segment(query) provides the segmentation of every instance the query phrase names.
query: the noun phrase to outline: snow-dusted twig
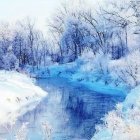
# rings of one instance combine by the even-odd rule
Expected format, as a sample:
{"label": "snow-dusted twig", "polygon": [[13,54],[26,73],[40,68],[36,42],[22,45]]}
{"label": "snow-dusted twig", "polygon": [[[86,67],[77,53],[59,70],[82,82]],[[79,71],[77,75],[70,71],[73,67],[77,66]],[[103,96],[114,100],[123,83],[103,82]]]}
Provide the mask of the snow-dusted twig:
{"label": "snow-dusted twig", "polygon": [[23,123],[21,127],[17,132],[15,136],[15,140],[27,140],[28,138],[27,139],[28,127],[27,129],[28,123]]}
{"label": "snow-dusted twig", "polygon": [[52,128],[48,122],[42,122],[41,126],[42,128],[43,136],[44,140],[51,140]]}

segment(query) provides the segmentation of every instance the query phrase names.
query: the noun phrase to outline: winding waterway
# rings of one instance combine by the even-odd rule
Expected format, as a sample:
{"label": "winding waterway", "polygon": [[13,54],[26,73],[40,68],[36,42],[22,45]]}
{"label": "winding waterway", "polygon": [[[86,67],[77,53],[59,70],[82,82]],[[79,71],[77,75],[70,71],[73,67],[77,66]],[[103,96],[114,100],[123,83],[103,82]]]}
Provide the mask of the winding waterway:
{"label": "winding waterway", "polygon": [[98,93],[92,90],[90,90],[83,85],[79,84],[72,83],[63,78],[48,78],[46,79],[41,79],[37,80],[37,85],[38,85],[49,93],[47,97],[44,99],[42,101],[36,108],[19,118],[17,125],[18,126],[25,122],[28,122],[28,139],[31,140],[86,140],[90,140],[93,135],[95,131],[95,125],[102,123],[101,119],[106,113],[115,108],[116,103],[123,101],[125,97],[120,95],[106,94]]}

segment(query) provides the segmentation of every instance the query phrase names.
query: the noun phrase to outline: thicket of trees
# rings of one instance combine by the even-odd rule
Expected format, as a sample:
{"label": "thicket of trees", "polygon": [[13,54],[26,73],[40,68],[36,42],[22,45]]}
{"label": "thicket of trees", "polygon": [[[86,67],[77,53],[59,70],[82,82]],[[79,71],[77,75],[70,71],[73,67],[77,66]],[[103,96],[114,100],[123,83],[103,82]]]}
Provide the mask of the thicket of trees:
{"label": "thicket of trees", "polygon": [[57,57],[60,63],[65,63],[75,61],[78,57],[85,59],[83,53],[87,52],[92,52],[93,58],[90,63],[93,67],[91,68],[91,72],[95,71],[95,73],[98,73],[98,79],[101,79],[107,84],[112,81],[117,86],[121,83],[125,84],[130,87],[134,87],[140,84],[140,64],[138,60],[140,59],[140,40],[139,42],[140,34],[140,2],[137,0],[123,0],[125,1],[117,0],[104,0],[104,4],[94,7],[87,5],[80,5],[74,8],[74,6],[62,5],[62,6],[49,24],[51,33],[53,38],[53,42],[58,49],[57,53]]}
{"label": "thicket of trees", "polygon": [[41,31],[37,30],[33,21],[28,18],[25,20],[17,23],[14,28],[10,26],[10,25],[6,23],[2,23],[0,26],[0,68],[3,69],[7,69],[7,70],[22,68],[27,65],[35,66],[38,67],[41,65],[45,66],[47,63],[49,55],[50,56],[48,48],[48,45]]}
{"label": "thicket of trees", "polygon": [[50,25],[50,30],[54,38],[55,45],[57,45],[59,49],[59,56],[61,61],[65,62],[69,62],[73,61],[79,57],[85,49],[89,49],[93,51],[95,55],[101,50],[105,55],[111,55],[111,59],[119,59],[127,54],[131,49],[131,52],[134,47],[133,40],[134,36],[138,37],[139,31],[139,16],[140,18],[139,11],[139,2],[135,0],[136,1],[114,1],[106,0],[105,5],[97,9],[97,12],[95,9],[91,9],[85,6],[87,8],[80,8],[76,7],[75,9],[67,6],[68,5],[63,5],[57,14],[54,18]]}
{"label": "thicket of trees", "polygon": [[49,61],[53,62],[64,63],[75,61],[79,57],[80,57],[85,50],[92,51],[95,56],[101,53],[106,57],[110,56],[111,60],[116,60],[120,59],[125,56],[140,49],[139,47],[140,21],[140,11],[139,9],[140,5],[139,1],[135,0],[124,0],[123,2],[119,0],[105,0],[104,5],[99,6],[98,8],[94,7],[89,7],[84,4],[84,9],[81,3],[76,7],[67,3],[62,5],[49,23],[48,26],[50,32],[47,39],[44,37],[43,33],[36,28],[35,24],[32,20],[28,19],[18,22],[13,28],[7,24],[0,24],[0,68],[3,69],[23,68],[24,66],[29,65],[34,67],[47,66]]}

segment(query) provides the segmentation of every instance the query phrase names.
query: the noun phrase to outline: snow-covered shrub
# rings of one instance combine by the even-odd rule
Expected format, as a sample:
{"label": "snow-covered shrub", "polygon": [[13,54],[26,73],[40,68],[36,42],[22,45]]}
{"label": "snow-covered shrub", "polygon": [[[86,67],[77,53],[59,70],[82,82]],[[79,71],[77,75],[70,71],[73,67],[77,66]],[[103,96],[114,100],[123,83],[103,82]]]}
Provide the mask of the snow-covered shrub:
{"label": "snow-covered shrub", "polygon": [[105,84],[108,84],[109,80],[109,70],[108,66],[110,58],[107,54],[106,56],[103,52],[100,52],[95,55],[93,53],[89,52],[86,57],[88,58],[84,58],[88,61],[82,66],[81,70],[82,68],[82,72],[83,71],[94,73],[94,77],[95,75],[96,77],[97,82],[99,80],[103,80]]}
{"label": "snow-covered shrub", "polygon": [[89,50],[85,49],[83,53],[82,52],[82,56],[78,59],[83,62],[81,66],[81,70],[80,68],[81,72],[92,72],[93,70],[93,63],[94,65],[93,61],[94,61],[96,57],[92,50]]}
{"label": "snow-covered shrub", "polygon": [[84,61],[90,61],[96,58],[94,57],[96,56],[94,52],[93,53],[92,49],[84,49],[84,50],[81,56],[80,55],[80,59],[82,59]]}
{"label": "snow-covered shrub", "polygon": [[140,58],[140,53],[139,51],[135,51],[133,52],[127,56],[119,60],[113,60],[110,65],[110,71],[113,79],[114,78],[116,83],[117,80],[119,84],[120,83],[127,85],[126,86],[132,87],[130,88],[137,86],[140,82],[140,60],[139,62]]}
{"label": "snow-covered shrub", "polygon": [[28,127],[27,129],[27,127],[28,123],[23,123],[21,127],[17,132],[15,136],[15,140],[27,140]]}
{"label": "snow-covered shrub", "polygon": [[13,139],[14,129],[15,131],[16,118],[15,119],[13,115],[13,117],[14,119],[9,120],[8,124],[7,122],[1,125],[4,129],[5,128],[6,131],[10,138],[11,139]]}
{"label": "snow-covered shrub", "polygon": [[52,128],[48,122],[43,122],[42,125],[42,130],[43,136],[45,140],[51,139],[52,129]]}
{"label": "snow-covered shrub", "polygon": [[138,86],[130,92],[123,103],[119,104],[116,106],[116,110],[114,110],[108,113],[103,120],[105,124],[99,125],[96,127],[96,132],[92,140],[139,140],[140,138],[140,132],[139,134],[140,126],[140,104],[139,106],[140,98],[140,86]]}
{"label": "snow-covered shrub", "polygon": [[[116,86],[123,85],[129,86],[131,88],[137,86],[140,82],[140,61],[137,60],[140,60],[140,52],[137,50],[132,52],[126,56],[120,59],[116,60],[111,60],[111,59],[110,55],[106,55],[102,52],[96,53],[96,56],[91,49],[87,51],[84,51],[84,52],[80,58],[80,60],[84,63],[80,66],[80,70],[79,71],[83,73],[88,73],[93,74],[97,81],[100,80],[104,81],[105,84],[114,83]],[[93,79],[91,76],[90,79]]]}
{"label": "snow-covered shrub", "polygon": [[101,52],[100,53],[96,55],[96,58],[93,63],[94,63],[94,68],[97,74],[98,74],[98,78],[103,80],[105,83],[106,84],[108,84],[109,80],[109,71],[108,64],[109,66],[110,57],[109,56],[104,54]]}
{"label": "snow-covered shrub", "polygon": [[4,52],[1,46],[0,47],[0,69],[3,69],[3,60]]}
{"label": "snow-covered shrub", "polygon": [[[139,130],[140,130],[140,126],[139,124],[134,122],[132,116],[128,116],[131,118],[127,119],[126,119],[122,116],[121,116],[122,114],[117,113],[117,109],[116,111],[108,112],[110,113],[106,116],[104,121],[105,123],[104,125],[100,126],[97,127],[97,131],[96,131],[95,135],[92,140],[100,139],[103,140],[136,140],[140,139],[140,135]],[[135,111],[131,110],[131,113],[132,111],[134,115],[135,113]],[[131,114],[132,113],[128,114],[131,115]]]}
{"label": "snow-covered shrub", "polygon": [[19,64],[18,61],[17,57],[15,56],[11,49],[10,48],[6,55],[3,56],[3,68],[6,70],[10,70],[17,69]]}
{"label": "snow-covered shrub", "polygon": [[[93,82],[96,81],[102,80],[105,84],[109,84],[110,80],[110,75],[108,66],[109,66],[110,59],[109,55],[106,55],[101,51],[95,54],[91,49],[85,49],[81,57],[79,57],[79,59],[74,63],[78,63],[80,62],[79,68],[77,70],[77,74],[74,75],[75,78],[75,76],[80,79],[85,79]],[[88,76],[87,74],[88,72]]]}

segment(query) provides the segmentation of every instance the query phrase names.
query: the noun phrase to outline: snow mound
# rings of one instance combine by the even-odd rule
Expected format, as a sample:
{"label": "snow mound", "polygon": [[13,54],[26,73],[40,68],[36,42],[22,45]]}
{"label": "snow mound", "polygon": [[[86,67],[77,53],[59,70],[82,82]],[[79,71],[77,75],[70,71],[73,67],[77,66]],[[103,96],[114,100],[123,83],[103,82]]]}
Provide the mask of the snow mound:
{"label": "snow mound", "polygon": [[0,71],[0,108],[1,106],[0,113],[0,124],[7,123],[10,121],[16,121],[17,117],[25,113],[25,112],[30,110],[38,104],[43,97],[47,95],[47,93],[40,88],[36,86],[35,85],[33,80],[27,76],[23,74],[16,72]]}
{"label": "snow mound", "polygon": [[104,120],[104,124],[96,126],[96,132],[93,137],[92,140],[98,140],[96,139],[103,140],[129,140],[139,140],[140,138],[140,132],[139,134],[140,126],[140,86],[138,86],[132,90],[127,96],[124,102],[120,104],[117,105],[116,110],[114,110],[108,113],[103,120]]}
{"label": "snow mound", "polygon": [[127,110],[129,107],[129,109],[137,107],[139,110],[140,108],[140,86],[138,86],[132,90],[127,96],[123,104],[123,105],[124,108],[122,109]]}

